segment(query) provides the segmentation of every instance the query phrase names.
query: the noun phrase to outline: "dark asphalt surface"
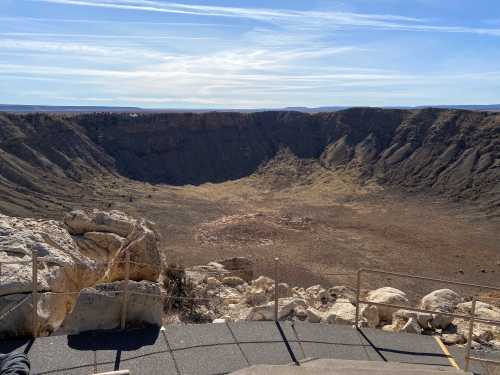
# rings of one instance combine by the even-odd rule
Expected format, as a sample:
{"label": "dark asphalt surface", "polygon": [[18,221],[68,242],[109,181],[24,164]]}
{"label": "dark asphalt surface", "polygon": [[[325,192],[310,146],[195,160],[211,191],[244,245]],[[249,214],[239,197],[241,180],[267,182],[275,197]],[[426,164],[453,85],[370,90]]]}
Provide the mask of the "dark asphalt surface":
{"label": "dark asphalt surface", "polygon": [[[128,368],[133,375],[138,374],[215,375],[228,373],[251,365],[264,364],[288,364],[310,358],[323,358],[395,362],[452,367],[450,360],[433,337],[399,333],[395,334],[373,329],[354,329],[348,326],[321,324],[280,322],[237,322],[239,323],[169,326],[162,330],[154,327],[124,331],[110,331],[92,332],[71,336],[54,336],[28,340],[3,340],[0,344],[0,353],[15,351],[27,353],[32,364],[33,374],[89,374]],[[463,351],[457,348],[449,348],[459,365],[463,366]],[[473,369],[483,374],[481,367],[476,365]]]}

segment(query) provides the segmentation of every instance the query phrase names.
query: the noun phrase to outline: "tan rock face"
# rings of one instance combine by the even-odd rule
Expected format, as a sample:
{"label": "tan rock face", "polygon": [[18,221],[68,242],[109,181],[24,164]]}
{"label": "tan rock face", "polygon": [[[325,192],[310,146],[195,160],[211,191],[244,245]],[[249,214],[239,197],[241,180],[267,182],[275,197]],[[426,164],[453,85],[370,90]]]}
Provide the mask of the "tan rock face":
{"label": "tan rock face", "polygon": [[[76,291],[96,283],[104,274],[105,268],[92,259],[80,253],[78,248],[72,238],[61,224],[54,221],[7,217],[0,214],[0,260],[6,262],[19,261],[23,264],[4,264],[0,276],[0,315],[8,313],[0,325],[0,335],[29,336],[32,331],[32,303],[31,298],[26,298],[32,290],[32,274],[31,253],[36,252],[38,259],[38,291],[41,292],[37,308],[38,318],[37,333],[41,334],[50,332],[61,323],[65,315],[74,306],[77,295],[55,295],[46,292],[61,292]],[[10,323],[5,326],[1,325],[6,321]],[[11,312],[13,305],[18,306]]]}
{"label": "tan rock face", "polygon": [[68,214],[65,220],[67,227],[55,221],[8,217],[0,214],[0,261],[6,262],[19,261],[23,264],[3,264],[0,276],[0,315],[7,315],[0,322],[0,335],[24,336],[32,334],[32,307],[31,303],[32,279],[31,253],[36,252],[38,259],[38,283],[39,299],[37,307],[38,320],[37,335],[43,335],[54,331],[74,308],[80,290],[100,283],[122,279],[125,272],[125,254],[129,252],[132,263],[130,270],[130,279],[138,281],[146,280],[156,282],[159,276],[161,263],[158,248],[158,236],[147,221],[133,219],[118,211],[105,212],[95,210],[89,213],[78,211]]}
{"label": "tan rock face", "polygon": [[[61,327],[61,332],[68,334],[72,334],[90,330],[119,328],[121,321],[121,316],[123,295],[119,292],[123,289],[120,281],[83,289],[75,307],[71,313],[67,316]],[[127,314],[127,324],[132,325],[137,323],[161,326],[162,309],[162,304],[159,285],[155,283],[145,281],[137,282],[129,282],[129,294]]]}
{"label": "tan rock face", "polygon": [[90,232],[86,232],[81,236],[74,236],[74,239],[82,252],[95,259],[99,259],[102,261],[110,261],[111,259],[123,245],[126,239],[114,233]]}
{"label": "tan rock face", "polygon": [[0,296],[8,294],[31,292],[32,287],[31,272],[32,268],[31,261],[32,251],[36,252],[39,260],[38,287],[40,291],[62,291],[73,290],[90,285],[100,278],[104,270],[100,273],[95,261],[81,254],[75,243],[64,227],[55,221],[14,218],[0,215],[0,260],[8,262],[13,261],[27,262],[23,264],[15,264],[3,265],[0,277]]}
{"label": "tan rock face", "polygon": [[130,255],[130,279],[137,281],[145,280],[152,281],[157,281],[160,274],[160,270],[161,260],[158,248],[159,237],[148,225],[146,221],[140,219],[136,224],[133,230],[126,238],[126,243],[121,247],[112,260],[109,270],[106,274],[106,279],[109,281],[121,280],[125,277],[126,255],[128,251]]}
{"label": "tan rock face", "polygon": [[139,220],[134,219],[119,211],[106,212],[95,210],[88,212],[78,210],[67,214],[64,220],[69,233],[71,233],[81,246],[82,250],[94,255],[99,254],[100,260],[110,260],[110,265],[104,278],[108,281],[122,280],[125,275],[125,264],[127,251],[130,255],[130,279],[137,281],[143,280],[158,281],[161,261],[158,249],[159,236],[152,228],[152,224],[143,219]]}
{"label": "tan rock face", "polygon": [[71,235],[82,235],[88,232],[95,232],[114,233],[122,237],[127,237],[132,231],[136,221],[120,211],[112,211],[106,212],[98,210],[94,210],[90,212],[86,212],[81,210],[75,210],[65,216],[64,221]]}

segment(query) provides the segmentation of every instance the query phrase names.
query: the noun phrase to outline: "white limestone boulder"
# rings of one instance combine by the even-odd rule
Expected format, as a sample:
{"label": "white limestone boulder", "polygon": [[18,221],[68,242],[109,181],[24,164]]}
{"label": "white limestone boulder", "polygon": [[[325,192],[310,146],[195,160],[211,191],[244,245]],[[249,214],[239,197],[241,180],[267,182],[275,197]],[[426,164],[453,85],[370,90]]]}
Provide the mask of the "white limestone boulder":
{"label": "white limestone boulder", "polygon": [[69,213],[65,216],[64,221],[71,235],[82,235],[88,232],[114,233],[122,237],[127,237],[132,231],[137,221],[120,211],[102,211],[95,209],[91,211],[75,210]]}
{"label": "white limestone boulder", "polygon": [[[80,291],[106,281],[120,279],[124,274],[124,253],[129,250],[132,258],[131,279],[157,281],[160,270],[160,258],[157,244],[158,237],[147,221],[136,220],[116,211],[108,213],[95,210],[88,214],[80,210],[67,215],[67,226],[55,221],[10,217],[0,214],[0,261],[7,262],[17,261],[22,264],[3,264],[0,275],[0,313],[9,317],[7,326],[0,321],[0,336],[29,335],[33,334],[31,293],[32,289],[32,273],[31,254],[36,252],[38,259],[38,303],[36,307],[38,324],[35,328],[37,335],[46,335],[56,330],[73,309]],[[143,265],[149,263],[155,266]],[[105,305],[98,305],[105,309]]]}
{"label": "white limestone boulder", "polygon": [[366,323],[367,327],[371,328],[375,328],[379,326],[380,322],[379,310],[376,306],[370,305],[371,306],[366,306],[362,307],[361,312],[361,316],[364,320]]}
{"label": "white limestone boulder", "polygon": [[158,248],[159,236],[153,229],[153,224],[143,219],[135,219],[119,211],[111,211],[107,212],[94,209],[88,212],[80,210],[72,211],[65,216],[64,221],[69,233],[73,235],[76,241],[80,244],[82,253],[92,257],[102,253],[97,259],[101,261],[109,261],[109,265],[104,279],[109,282],[124,279],[126,264],[126,254],[130,253],[130,279],[138,281],[144,280],[157,281],[160,273],[161,260]]}
{"label": "white limestone boulder", "polygon": [[[491,346],[494,343],[500,341],[500,327],[488,324],[480,323],[475,323],[473,331],[473,340],[484,344],[486,343]],[[500,321],[500,309],[488,303],[477,301],[475,311],[477,316],[484,319]],[[457,328],[458,333],[467,336],[469,324],[467,320],[456,319],[452,322]],[[465,302],[457,305],[456,312],[466,315],[471,314],[472,302]]]}
{"label": "white limestone boulder", "polygon": [[263,290],[267,292],[274,284],[274,280],[268,277],[264,276],[260,276],[256,279],[251,281],[251,287]]}
{"label": "white limestone boulder", "polygon": [[313,306],[318,307],[331,301],[331,297],[327,290],[320,285],[315,285],[305,289],[305,297],[309,305]]}
{"label": "white limestone boulder", "polygon": [[[278,300],[278,319],[281,320],[291,315],[298,306],[307,307],[307,302],[301,299],[291,297],[293,298],[283,298]],[[275,308],[274,302],[269,302],[267,304],[251,308],[246,319],[247,320],[274,320]]]}
{"label": "white limestone boulder", "polygon": [[[123,287],[121,281],[117,281],[112,283],[101,284],[91,288],[87,288],[82,291],[72,312],[67,316],[62,325],[60,332],[67,334],[73,334],[90,330],[109,329],[119,328],[121,322],[121,318],[123,298],[121,291]],[[126,325],[133,326],[152,325],[161,326],[163,306],[159,284],[146,281],[136,282],[131,280],[129,283],[129,293]]]}
{"label": "white limestone boulder", "polygon": [[[408,299],[405,293],[398,289],[390,287],[384,287],[368,292],[366,300],[370,302],[393,304],[393,305],[408,306]],[[379,313],[379,320],[387,322],[392,322],[392,314],[399,309],[383,306],[376,306]]]}
{"label": "white limestone boulder", "polygon": [[246,290],[245,299],[246,303],[251,306],[254,306],[261,305],[267,302],[268,300],[267,294],[265,290],[252,286]]}
{"label": "white limestone boulder", "polygon": [[73,292],[92,285],[105,274],[105,266],[82,254],[72,238],[61,224],[56,221],[9,217],[0,214],[0,261],[7,262],[21,262],[21,264],[3,264],[0,276],[0,315],[8,314],[0,324],[0,336],[32,335],[32,304],[30,294],[32,290],[32,252],[36,253],[38,258],[38,278],[37,289],[40,294],[37,307],[38,323],[35,328],[37,335],[48,334],[58,327],[67,313],[74,305],[76,298],[76,294],[52,294],[54,293]]}
{"label": "white limestone boulder", "polygon": [[355,322],[356,307],[350,303],[350,301],[346,299],[339,299],[325,312],[324,317],[324,321],[333,324],[353,325]]}
{"label": "white limestone boulder", "polygon": [[[500,321],[500,309],[490,304],[480,301],[476,302],[475,312],[476,316],[484,319],[495,320]],[[459,303],[456,307],[456,311],[465,314],[470,314],[472,309],[472,303],[470,300],[469,302]]]}
{"label": "white limestone boulder", "polygon": [[324,320],[324,313],[319,310],[318,310],[313,307],[308,307],[306,310],[307,314],[307,318],[308,322],[313,323],[319,323]]}
{"label": "white limestone boulder", "polygon": [[[449,289],[441,289],[432,292],[423,297],[420,303],[419,308],[434,311],[453,312],[462,299],[457,293]],[[432,314],[432,319],[429,323],[430,326],[435,329],[444,329],[450,325],[453,320],[453,317],[437,314]]]}

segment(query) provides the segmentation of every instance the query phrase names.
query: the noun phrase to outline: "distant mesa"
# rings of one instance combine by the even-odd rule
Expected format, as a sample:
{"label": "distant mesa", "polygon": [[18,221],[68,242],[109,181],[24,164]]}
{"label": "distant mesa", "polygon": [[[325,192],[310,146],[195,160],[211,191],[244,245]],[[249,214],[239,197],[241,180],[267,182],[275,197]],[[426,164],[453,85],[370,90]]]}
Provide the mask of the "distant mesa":
{"label": "distant mesa", "polygon": [[[114,106],[61,106],[39,105],[32,105],[0,104],[0,112],[30,113],[34,112],[57,113],[74,113],[109,112],[162,112],[166,113],[171,112],[191,112],[195,113],[214,112],[242,112],[246,113],[268,111],[294,111],[308,113],[333,112],[358,107],[360,106],[332,106],[310,107],[301,106],[295,107],[273,108],[235,109],[210,109],[196,108],[192,109],[180,108],[169,109],[155,108],[126,107]],[[426,108],[457,109],[477,111],[500,111],[500,104],[493,104],[489,105],[434,105],[412,106],[388,106],[379,108],[392,109],[419,109]]]}

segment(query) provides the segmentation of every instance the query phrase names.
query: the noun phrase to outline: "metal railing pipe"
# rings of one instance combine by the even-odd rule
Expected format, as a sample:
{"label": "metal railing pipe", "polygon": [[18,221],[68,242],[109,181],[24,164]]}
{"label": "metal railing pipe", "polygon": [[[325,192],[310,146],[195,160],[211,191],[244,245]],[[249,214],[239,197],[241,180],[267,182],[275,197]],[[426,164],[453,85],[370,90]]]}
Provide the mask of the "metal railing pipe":
{"label": "metal railing pipe", "polygon": [[38,270],[38,258],[36,250],[32,249],[32,308],[32,334],[33,338],[37,338],[38,328]]}
{"label": "metal railing pipe", "polygon": [[362,270],[357,271],[357,284],[356,299],[356,303],[355,322],[355,327],[359,329],[359,318],[360,312],[361,292],[361,274]]}
{"label": "metal railing pipe", "polygon": [[469,328],[468,333],[466,350],[465,357],[465,371],[467,372],[469,371],[470,361],[470,353],[471,351],[473,334],[474,322],[476,307],[476,299],[474,298],[472,302],[472,304],[469,323]]}
{"label": "metal railing pipe", "polygon": [[[363,300],[358,301],[362,304],[379,306],[384,307],[390,307],[396,309],[406,310],[424,313],[446,316],[463,319],[468,321],[470,319],[470,315],[460,314],[448,312],[416,308],[408,306],[400,305],[385,303],[372,302]],[[496,326],[500,326],[500,321],[490,320],[476,317],[474,322],[488,324]]]}
{"label": "metal railing pipe", "polygon": [[469,287],[495,291],[500,291],[500,287],[496,287],[492,286],[454,281],[437,278],[426,277],[394,272],[377,270],[369,269],[360,269],[358,272],[374,273],[379,274],[389,275],[398,277],[415,279],[420,280],[434,281],[435,282],[453,285]]}
{"label": "metal railing pipe", "polygon": [[275,277],[274,286],[275,287],[274,294],[274,319],[277,323],[279,315],[279,285],[279,258],[275,258],[275,266],[274,279]]}
{"label": "metal railing pipe", "polygon": [[120,326],[122,330],[126,328],[127,313],[128,307],[129,290],[130,268],[130,251],[128,248],[125,255],[126,256],[125,267],[125,278],[123,284],[123,297],[122,302],[121,321]]}

